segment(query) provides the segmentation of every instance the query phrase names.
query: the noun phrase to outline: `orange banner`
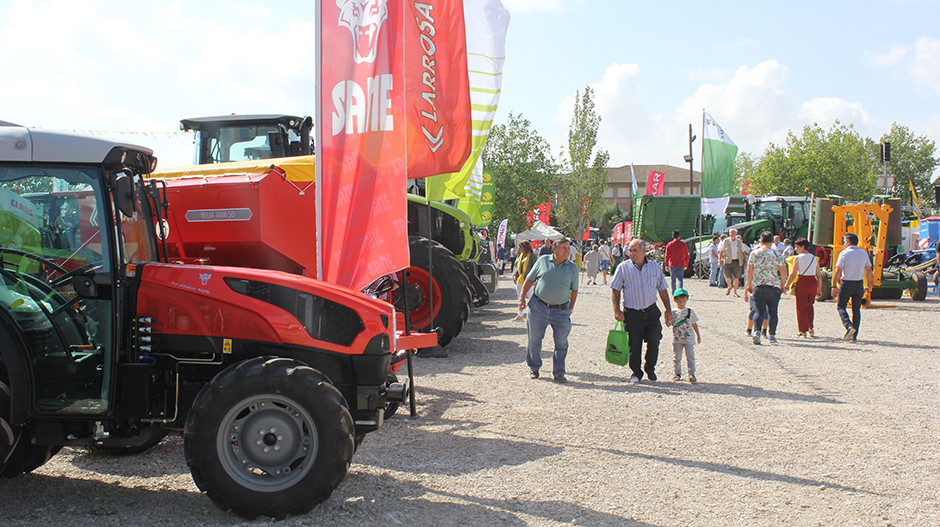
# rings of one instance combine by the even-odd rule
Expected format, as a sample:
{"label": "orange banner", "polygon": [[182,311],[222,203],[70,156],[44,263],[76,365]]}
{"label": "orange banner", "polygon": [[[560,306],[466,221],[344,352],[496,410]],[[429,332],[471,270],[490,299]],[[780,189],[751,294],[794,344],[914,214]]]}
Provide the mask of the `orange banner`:
{"label": "orange banner", "polygon": [[444,0],[425,0],[421,2],[405,1],[405,34],[405,71],[408,130],[408,178],[419,178],[460,171],[469,157],[471,150],[471,129],[470,90],[467,63],[466,31],[464,21],[463,2]]}

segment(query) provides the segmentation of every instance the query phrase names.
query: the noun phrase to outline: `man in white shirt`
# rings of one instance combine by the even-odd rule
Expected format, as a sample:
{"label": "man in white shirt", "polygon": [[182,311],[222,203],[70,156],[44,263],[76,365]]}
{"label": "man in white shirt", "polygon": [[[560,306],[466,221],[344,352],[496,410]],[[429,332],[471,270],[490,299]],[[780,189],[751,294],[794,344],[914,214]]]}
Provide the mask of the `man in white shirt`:
{"label": "man in white shirt", "polygon": [[710,266],[709,283],[710,287],[719,287],[718,278],[720,269],[719,248],[720,239],[718,235],[712,237],[712,243],[708,246],[709,262]]}
{"label": "man in white shirt", "polygon": [[775,235],[773,241],[773,246],[777,251],[777,252],[782,254],[786,247],[779,235]]}
{"label": "man in white shirt", "polygon": [[739,296],[737,291],[740,284],[743,272],[747,259],[747,246],[739,236],[737,229],[730,229],[728,238],[723,241],[719,253],[719,258],[722,262],[724,266],[724,272],[728,287],[725,295],[729,295],[733,291],[735,296]]}
{"label": "man in white shirt", "polygon": [[[860,324],[860,309],[863,297],[871,294],[873,282],[873,273],[871,260],[869,254],[864,250],[858,247],[858,236],[853,233],[846,233],[843,238],[844,249],[840,252],[834,267],[832,282],[832,296],[838,297],[837,309],[846,331],[843,340],[855,342]],[[846,308],[850,298],[852,302],[852,317],[850,321]]]}

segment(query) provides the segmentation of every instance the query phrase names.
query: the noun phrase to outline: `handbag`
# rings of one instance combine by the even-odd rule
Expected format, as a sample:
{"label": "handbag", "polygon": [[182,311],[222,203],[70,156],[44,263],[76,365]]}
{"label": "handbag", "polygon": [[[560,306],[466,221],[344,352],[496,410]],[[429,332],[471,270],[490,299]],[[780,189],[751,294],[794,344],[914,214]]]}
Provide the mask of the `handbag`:
{"label": "handbag", "polygon": [[[794,280],[791,284],[789,290],[789,294],[794,295],[795,295],[796,288],[796,284],[799,280],[799,278],[804,275],[798,271],[798,272]],[[803,269],[803,273],[804,272],[808,269],[812,262],[811,260],[810,263]]]}
{"label": "handbag", "polygon": [[614,329],[610,330],[607,341],[607,346],[605,355],[608,362],[616,365],[623,366],[629,362],[629,333],[625,330],[622,322],[618,321],[615,325]]}

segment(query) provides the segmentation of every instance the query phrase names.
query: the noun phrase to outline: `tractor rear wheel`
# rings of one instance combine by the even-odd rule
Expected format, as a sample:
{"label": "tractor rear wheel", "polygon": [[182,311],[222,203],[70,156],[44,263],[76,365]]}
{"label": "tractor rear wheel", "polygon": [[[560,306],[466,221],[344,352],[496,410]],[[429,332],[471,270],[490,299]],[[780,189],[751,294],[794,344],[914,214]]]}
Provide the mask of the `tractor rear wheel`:
{"label": "tractor rear wheel", "polygon": [[[428,239],[419,237],[409,237],[410,266],[406,271],[407,282],[404,293],[408,295],[408,304],[411,324],[425,331],[435,328],[440,328],[439,345],[446,346],[462,331],[470,312],[471,293],[469,280],[460,263],[450,251],[440,244],[432,243],[432,253],[433,269],[429,276]],[[434,311],[433,324],[431,318],[431,308],[432,298]]]}
{"label": "tractor rear wheel", "polygon": [[[11,424],[12,406],[12,398],[9,383],[9,374],[2,356],[0,356],[0,476],[8,478],[14,477],[24,473],[28,473],[43,465],[60,450],[60,447],[54,447],[30,444],[29,439],[19,427],[15,427]],[[0,328],[0,335],[5,336]],[[11,345],[16,345],[14,340]]]}
{"label": "tractor rear wheel", "polygon": [[1,354],[0,357],[0,474],[5,471],[7,464],[7,459],[14,447],[19,436],[18,431],[14,429],[10,423],[12,412],[11,404],[12,404],[8,372]]}
{"label": "tractor rear wheel", "polygon": [[911,278],[914,282],[913,287],[909,290],[912,300],[917,301],[922,301],[926,299],[928,286],[926,274],[918,271],[911,274]]}
{"label": "tractor rear wheel", "polygon": [[822,293],[819,300],[820,302],[828,300],[832,298],[831,289],[831,277],[827,273],[823,272],[822,275]]}
{"label": "tractor rear wheel", "polygon": [[345,477],[354,451],[354,423],[343,396],[322,373],[299,362],[284,358],[254,358],[225,369],[199,392],[186,419],[184,446],[185,457],[195,483],[221,510],[230,510],[248,520],[263,514],[277,519],[305,513],[328,498]]}

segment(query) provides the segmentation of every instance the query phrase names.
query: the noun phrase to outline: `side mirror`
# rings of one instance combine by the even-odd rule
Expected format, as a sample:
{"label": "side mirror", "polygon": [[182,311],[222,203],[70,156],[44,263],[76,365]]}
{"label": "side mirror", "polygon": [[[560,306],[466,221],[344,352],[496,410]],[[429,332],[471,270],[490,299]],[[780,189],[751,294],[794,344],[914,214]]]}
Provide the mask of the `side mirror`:
{"label": "side mirror", "polygon": [[136,209],[136,205],[133,193],[133,182],[131,177],[124,173],[120,173],[114,180],[114,194],[113,198],[117,207],[125,216],[129,217],[133,216]]}
{"label": "side mirror", "polygon": [[90,276],[78,275],[73,277],[72,284],[74,290],[80,297],[92,299],[97,298],[97,288],[96,284]]}

